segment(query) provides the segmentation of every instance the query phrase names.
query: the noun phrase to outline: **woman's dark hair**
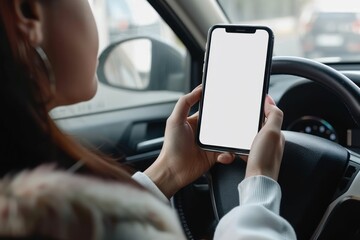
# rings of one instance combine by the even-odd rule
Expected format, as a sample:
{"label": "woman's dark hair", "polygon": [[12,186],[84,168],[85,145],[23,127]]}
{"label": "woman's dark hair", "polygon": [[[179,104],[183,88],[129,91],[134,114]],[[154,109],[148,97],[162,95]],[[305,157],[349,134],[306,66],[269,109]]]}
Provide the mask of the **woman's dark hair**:
{"label": "woman's dark hair", "polygon": [[0,0],[0,102],[2,106],[0,121],[0,135],[2,139],[0,147],[1,175],[27,168],[31,168],[43,163],[56,163],[61,166],[67,167],[81,160],[88,170],[96,175],[113,178],[122,181],[132,183],[128,173],[114,160],[89,150],[61,131],[50,117],[45,106],[50,96],[43,96],[42,91],[48,80],[42,65],[35,51],[25,39],[15,25],[15,11],[11,0]]}
{"label": "woman's dark hair", "polygon": [[44,161],[51,161],[51,156],[55,154],[55,145],[51,143],[50,138],[40,126],[39,122],[46,118],[45,108],[40,104],[38,98],[33,94],[37,91],[36,85],[32,83],[30,78],[22,69],[26,68],[14,58],[10,41],[7,37],[6,29],[2,18],[0,21],[0,87],[0,101],[3,107],[0,122],[0,131],[3,143],[0,148],[2,161],[1,174],[7,173],[10,170],[18,170],[18,168],[31,167],[35,166]]}

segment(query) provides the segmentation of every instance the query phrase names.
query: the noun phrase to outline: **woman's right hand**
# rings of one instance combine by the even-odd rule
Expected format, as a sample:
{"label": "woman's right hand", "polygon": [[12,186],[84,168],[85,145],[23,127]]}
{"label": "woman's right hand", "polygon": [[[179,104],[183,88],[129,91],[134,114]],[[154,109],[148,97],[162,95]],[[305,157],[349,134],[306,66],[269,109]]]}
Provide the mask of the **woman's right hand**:
{"label": "woman's right hand", "polygon": [[279,172],[283,154],[285,140],[283,135],[281,132],[281,127],[283,119],[283,114],[281,110],[276,106],[274,100],[269,96],[266,97],[264,110],[265,114],[265,121],[263,126],[253,141],[250,153],[247,159],[243,159],[248,162],[247,163],[246,173],[245,177],[249,177],[259,175],[263,175],[271,178],[277,180]]}

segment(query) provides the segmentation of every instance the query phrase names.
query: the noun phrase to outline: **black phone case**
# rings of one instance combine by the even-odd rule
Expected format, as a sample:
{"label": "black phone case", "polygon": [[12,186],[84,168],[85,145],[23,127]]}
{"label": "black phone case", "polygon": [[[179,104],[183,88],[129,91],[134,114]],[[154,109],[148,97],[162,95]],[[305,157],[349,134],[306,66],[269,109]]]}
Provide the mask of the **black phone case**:
{"label": "black phone case", "polygon": [[260,130],[264,120],[264,103],[266,95],[268,92],[270,75],[271,73],[271,64],[273,51],[274,39],[274,35],[271,29],[265,26],[251,25],[219,24],[211,27],[208,32],[208,39],[206,45],[204,61],[203,70],[203,76],[202,81],[203,91],[202,96],[199,103],[199,115],[198,128],[196,140],[198,145],[202,148],[206,150],[220,152],[229,152],[244,155],[248,155],[251,149],[244,149],[211,145],[209,145],[200,141],[200,130],[202,115],[203,102],[204,96],[206,89],[206,84],[207,62],[209,53],[208,49],[211,45],[211,35],[214,29],[219,28],[225,28],[227,32],[237,32],[241,34],[252,33],[256,32],[257,29],[261,29],[267,31],[269,35],[266,60],[263,89],[262,92],[261,108],[259,121],[258,126],[258,131]]}

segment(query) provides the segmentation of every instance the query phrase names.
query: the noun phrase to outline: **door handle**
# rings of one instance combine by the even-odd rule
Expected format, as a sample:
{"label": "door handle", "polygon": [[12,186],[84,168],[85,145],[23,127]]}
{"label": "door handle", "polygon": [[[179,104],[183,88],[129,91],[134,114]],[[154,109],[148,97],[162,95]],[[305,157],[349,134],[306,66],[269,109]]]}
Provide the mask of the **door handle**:
{"label": "door handle", "polygon": [[150,139],[145,141],[139,142],[136,147],[136,151],[139,152],[141,152],[151,150],[155,150],[161,148],[161,145],[162,147],[164,141],[164,137],[160,137],[158,138]]}

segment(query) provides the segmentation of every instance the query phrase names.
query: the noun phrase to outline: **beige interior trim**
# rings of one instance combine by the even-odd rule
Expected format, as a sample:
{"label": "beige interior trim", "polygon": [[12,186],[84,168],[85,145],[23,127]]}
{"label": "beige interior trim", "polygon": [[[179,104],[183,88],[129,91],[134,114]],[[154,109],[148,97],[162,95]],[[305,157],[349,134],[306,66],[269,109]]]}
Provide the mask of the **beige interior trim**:
{"label": "beige interior trim", "polygon": [[178,16],[192,34],[200,46],[202,46],[204,50],[207,37],[208,30],[212,25],[222,23],[228,23],[228,21],[217,2],[214,0],[165,0],[166,2],[173,10]]}

